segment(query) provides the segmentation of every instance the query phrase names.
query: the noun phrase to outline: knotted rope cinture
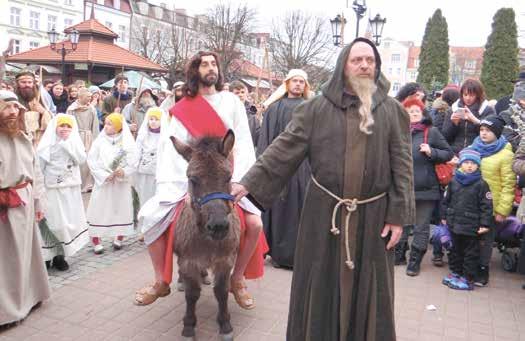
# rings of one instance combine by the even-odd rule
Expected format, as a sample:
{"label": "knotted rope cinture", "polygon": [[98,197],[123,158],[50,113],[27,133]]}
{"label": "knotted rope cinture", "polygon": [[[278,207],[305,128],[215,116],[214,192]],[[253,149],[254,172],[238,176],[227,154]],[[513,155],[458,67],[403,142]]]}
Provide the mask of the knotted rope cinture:
{"label": "knotted rope cinture", "polygon": [[355,265],[351,258],[349,242],[349,231],[350,219],[353,212],[357,210],[358,205],[369,203],[373,202],[385,196],[386,196],[386,191],[380,194],[365,200],[351,199],[345,199],[341,198],[330,191],[319,183],[312,173],[311,178],[315,185],[327,194],[333,198],[337,201],[332,213],[332,219],[330,232],[335,236],[339,235],[341,231],[336,222],[338,210],[344,205],[346,209],[347,213],[345,219],[344,232],[345,238],[346,264],[350,269],[354,269]]}

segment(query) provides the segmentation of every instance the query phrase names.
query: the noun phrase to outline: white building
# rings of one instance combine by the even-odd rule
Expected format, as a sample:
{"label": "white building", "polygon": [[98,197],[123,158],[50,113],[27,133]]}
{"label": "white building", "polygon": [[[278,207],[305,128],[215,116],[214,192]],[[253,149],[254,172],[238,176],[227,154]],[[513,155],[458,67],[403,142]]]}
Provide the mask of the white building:
{"label": "white building", "polygon": [[130,49],[130,25],[132,12],[129,0],[114,0],[110,1],[104,0],[70,0],[77,2],[84,2],[83,20],[89,19],[93,10],[94,10],[94,17],[102,24],[109,28],[119,36],[115,44],[127,49]]}
{"label": "white building", "polygon": [[63,32],[65,28],[73,25],[81,21],[83,17],[83,0],[0,0],[0,13],[4,13],[0,18],[0,47],[2,51],[7,47],[10,40],[13,39],[13,49],[12,54],[22,52],[34,48],[49,44],[48,36],[47,32],[54,28],[59,32]]}
{"label": "white building", "polygon": [[397,41],[391,38],[384,38],[378,48],[381,57],[382,65],[382,71],[389,80],[391,82],[390,95],[395,96],[402,85],[409,81],[407,78],[407,69],[409,53],[409,49],[413,46],[413,42],[409,42]]}

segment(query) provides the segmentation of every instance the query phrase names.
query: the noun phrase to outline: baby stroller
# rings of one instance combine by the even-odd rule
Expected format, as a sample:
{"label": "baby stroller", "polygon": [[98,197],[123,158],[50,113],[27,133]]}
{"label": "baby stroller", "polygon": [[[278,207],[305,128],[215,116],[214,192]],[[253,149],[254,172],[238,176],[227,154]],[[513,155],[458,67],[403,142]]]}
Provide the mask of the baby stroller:
{"label": "baby stroller", "polygon": [[497,248],[502,255],[501,260],[502,266],[505,271],[514,272],[517,270],[520,251],[518,252],[512,250],[518,248],[523,249],[523,240],[524,226],[518,218],[510,215],[502,224],[498,224],[496,228],[496,233],[495,242]]}

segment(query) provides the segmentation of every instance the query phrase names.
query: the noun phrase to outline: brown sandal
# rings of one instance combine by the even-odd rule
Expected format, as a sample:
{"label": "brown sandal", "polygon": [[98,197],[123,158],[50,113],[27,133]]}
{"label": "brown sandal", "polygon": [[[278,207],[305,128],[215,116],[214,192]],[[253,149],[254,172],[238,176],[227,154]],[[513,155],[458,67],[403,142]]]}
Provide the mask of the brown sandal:
{"label": "brown sandal", "polygon": [[149,285],[137,291],[135,297],[134,303],[137,305],[142,306],[151,304],[156,301],[160,297],[164,297],[168,296],[171,292],[169,285],[162,283],[156,283],[153,285]]}
{"label": "brown sandal", "polygon": [[247,290],[247,286],[243,280],[237,281],[231,280],[230,291],[233,295],[238,305],[242,308],[248,310],[255,308],[255,301],[253,297],[249,293]]}

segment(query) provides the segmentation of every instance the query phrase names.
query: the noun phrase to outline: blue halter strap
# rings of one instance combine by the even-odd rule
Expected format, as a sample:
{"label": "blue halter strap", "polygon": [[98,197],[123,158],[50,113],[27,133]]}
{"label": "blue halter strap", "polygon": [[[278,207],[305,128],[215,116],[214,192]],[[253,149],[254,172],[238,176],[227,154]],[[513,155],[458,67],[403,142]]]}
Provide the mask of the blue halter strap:
{"label": "blue halter strap", "polygon": [[210,201],[215,200],[221,199],[223,200],[234,201],[235,197],[230,194],[223,192],[214,192],[206,195],[200,198],[196,198],[195,201],[200,207]]}

